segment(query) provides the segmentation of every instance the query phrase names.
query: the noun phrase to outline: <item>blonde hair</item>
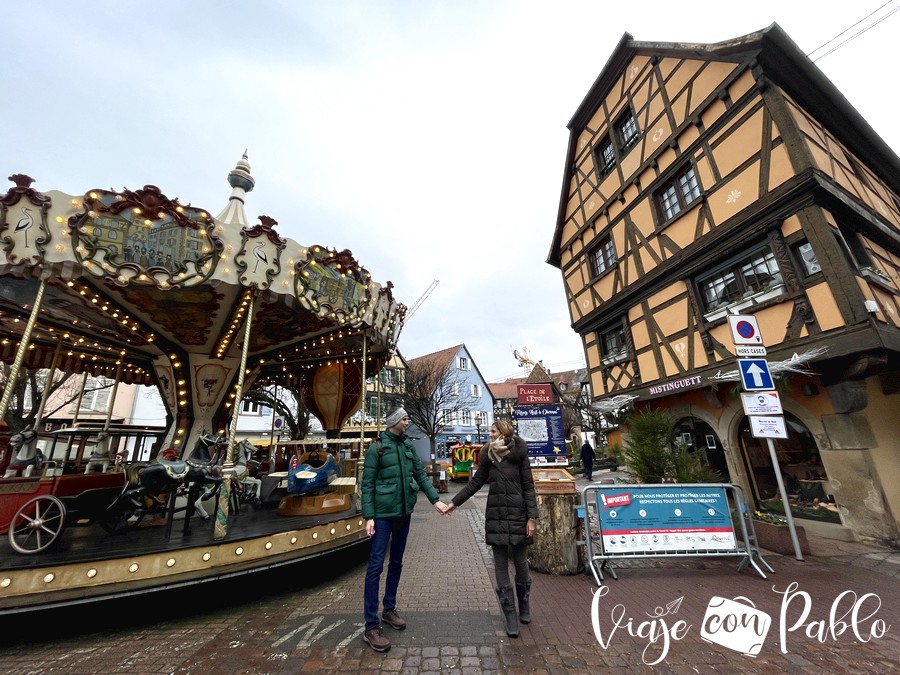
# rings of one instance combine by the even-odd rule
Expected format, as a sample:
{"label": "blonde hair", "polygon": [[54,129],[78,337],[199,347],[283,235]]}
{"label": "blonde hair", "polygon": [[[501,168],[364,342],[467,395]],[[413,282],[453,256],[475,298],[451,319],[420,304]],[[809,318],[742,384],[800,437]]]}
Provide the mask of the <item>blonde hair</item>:
{"label": "blonde hair", "polygon": [[508,421],[504,420],[496,420],[493,424],[501,435],[506,438],[512,438],[514,434],[514,430],[512,426]]}

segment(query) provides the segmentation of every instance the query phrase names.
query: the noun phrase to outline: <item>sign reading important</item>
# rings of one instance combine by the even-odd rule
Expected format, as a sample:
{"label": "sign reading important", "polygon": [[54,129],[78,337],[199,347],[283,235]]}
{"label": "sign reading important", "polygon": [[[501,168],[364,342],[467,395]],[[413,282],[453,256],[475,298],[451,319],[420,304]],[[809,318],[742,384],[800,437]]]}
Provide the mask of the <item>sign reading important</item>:
{"label": "sign reading important", "polygon": [[527,406],[514,406],[513,417],[516,427],[516,433],[525,440],[527,444],[529,457],[532,463],[563,465],[568,465],[567,454],[561,409],[559,405],[550,405],[538,406],[531,405]]}
{"label": "sign reading important", "polygon": [[724,488],[712,487],[692,487],[630,488],[623,486],[597,487],[597,503],[603,547],[605,554],[708,550],[736,550],[736,539],[728,502]]}

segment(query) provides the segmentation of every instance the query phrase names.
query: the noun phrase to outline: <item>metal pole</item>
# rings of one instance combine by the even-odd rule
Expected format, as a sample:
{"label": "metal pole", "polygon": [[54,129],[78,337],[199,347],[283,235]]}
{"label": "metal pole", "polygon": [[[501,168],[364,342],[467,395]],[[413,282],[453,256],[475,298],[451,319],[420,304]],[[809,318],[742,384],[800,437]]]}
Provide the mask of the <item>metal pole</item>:
{"label": "metal pole", "polygon": [[237,426],[240,406],[243,393],[244,378],[248,356],[252,325],[253,307],[254,298],[250,294],[245,325],[245,329],[237,383],[235,400],[227,442],[226,460],[223,469],[223,481],[219,492],[214,531],[214,539],[221,539],[226,536],[230,505],[231,487],[230,482],[233,472],[236,443]]}
{"label": "metal pole", "polygon": [[47,282],[46,278],[42,278],[35,298],[31,313],[27,322],[14,360],[8,375],[7,385],[0,399],[0,419],[4,419],[17,381],[22,364],[29,346],[31,335],[39,313]]}
{"label": "metal pole", "polygon": [[774,444],[771,438],[767,438],[767,443],[777,483],[781,496],[787,522],[795,553],[795,558],[803,562],[803,558],[790,507]]}
{"label": "metal pole", "polygon": [[43,390],[41,399],[38,410],[35,416],[34,427],[35,431],[39,429],[50,390],[52,387],[60,356],[64,335],[61,334],[58,341],[52,360],[50,369]]}

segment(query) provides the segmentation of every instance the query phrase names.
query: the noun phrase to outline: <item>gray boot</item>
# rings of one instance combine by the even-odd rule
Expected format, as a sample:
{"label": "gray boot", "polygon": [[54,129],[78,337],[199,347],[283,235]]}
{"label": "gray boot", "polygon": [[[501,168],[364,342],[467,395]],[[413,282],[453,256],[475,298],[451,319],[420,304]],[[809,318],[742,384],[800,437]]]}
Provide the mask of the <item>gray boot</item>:
{"label": "gray boot", "polygon": [[505,625],[505,629],[508,636],[513,638],[518,637],[519,632],[515,601],[512,586],[504,586],[497,588],[497,593],[501,609],[504,616]]}
{"label": "gray boot", "polygon": [[523,624],[527,624],[531,622],[529,599],[531,583],[532,583],[530,578],[527,582],[521,583],[516,581],[516,592],[518,601],[519,615],[519,621]]}

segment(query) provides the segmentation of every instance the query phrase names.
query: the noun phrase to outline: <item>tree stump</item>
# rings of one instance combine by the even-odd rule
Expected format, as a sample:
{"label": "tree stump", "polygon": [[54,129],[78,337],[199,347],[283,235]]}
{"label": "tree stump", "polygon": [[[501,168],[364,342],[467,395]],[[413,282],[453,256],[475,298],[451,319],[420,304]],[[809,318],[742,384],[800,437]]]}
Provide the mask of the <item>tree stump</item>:
{"label": "tree stump", "polygon": [[529,564],[533,570],[554,575],[571,575],[583,570],[583,555],[575,542],[583,538],[582,526],[574,507],[580,503],[580,494],[536,494],[539,517],[533,543],[529,548]]}

